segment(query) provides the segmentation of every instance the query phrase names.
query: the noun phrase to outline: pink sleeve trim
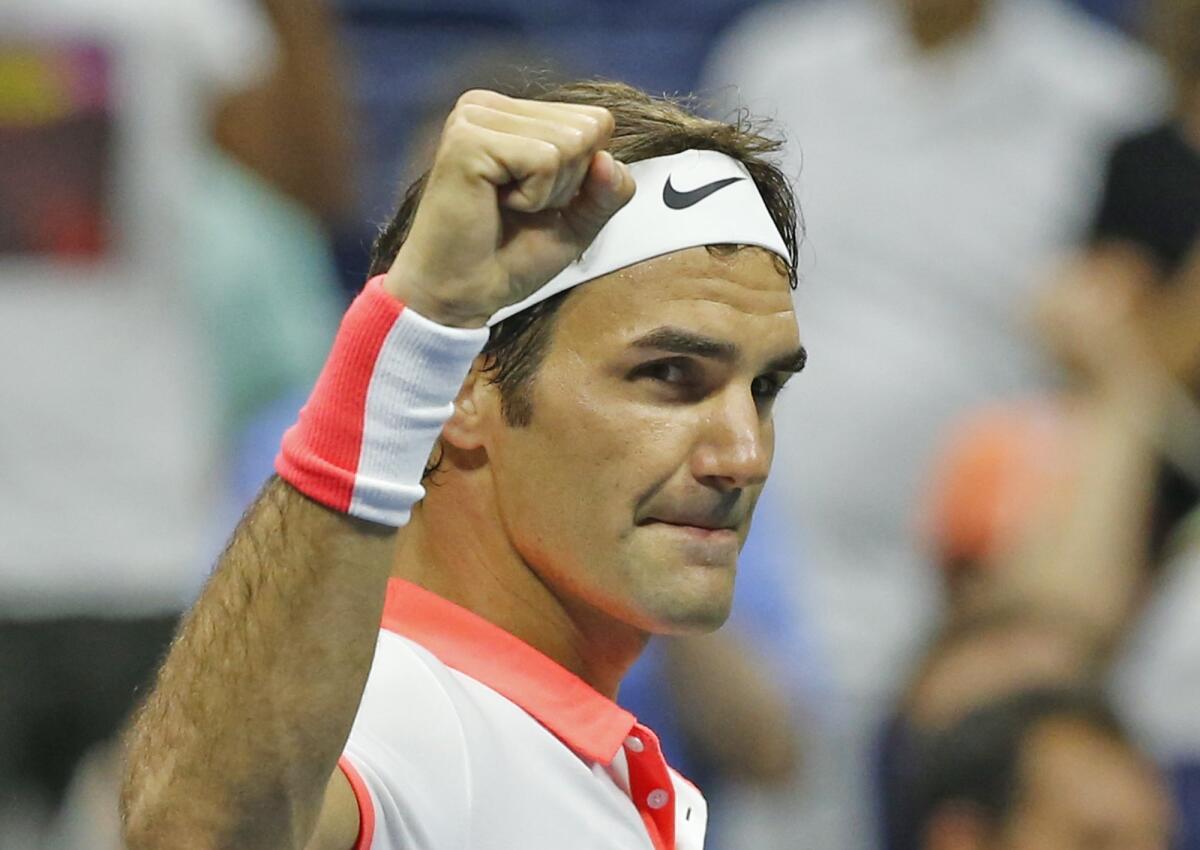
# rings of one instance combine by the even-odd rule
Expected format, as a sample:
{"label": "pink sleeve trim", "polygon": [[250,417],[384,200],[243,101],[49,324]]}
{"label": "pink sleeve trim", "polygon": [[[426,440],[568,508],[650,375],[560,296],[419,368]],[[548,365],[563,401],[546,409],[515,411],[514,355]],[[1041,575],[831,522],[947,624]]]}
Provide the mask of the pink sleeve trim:
{"label": "pink sleeve trim", "polygon": [[370,850],[375,832],[375,811],[369,792],[361,775],[344,754],[338,761],[338,766],[346,777],[350,784],[356,799],[359,813],[359,832],[352,850]]}

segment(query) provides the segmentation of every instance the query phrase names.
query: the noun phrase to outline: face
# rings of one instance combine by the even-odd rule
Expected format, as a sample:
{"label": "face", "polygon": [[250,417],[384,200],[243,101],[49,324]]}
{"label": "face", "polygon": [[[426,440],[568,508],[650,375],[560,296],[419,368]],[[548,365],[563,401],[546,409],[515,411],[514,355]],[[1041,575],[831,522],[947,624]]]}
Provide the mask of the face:
{"label": "face", "polygon": [[642,263],[579,287],[560,307],[549,348],[531,389],[532,423],[521,427],[505,426],[498,412],[490,418],[487,450],[498,506],[508,536],[521,557],[558,596],[650,633],[678,633],[716,628],[728,616],[738,551],[748,532],[751,514],[770,466],[774,445],[773,403],[776,393],[803,361],[788,281],[767,252],[752,247],[721,255],[695,247]]}
{"label": "face", "polygon": [[1170,843],[1171,808],[1160,778],[1148,764],[1124,746],[1073,720],[1048,721],[1032,736],[1023,755],[1021,796],[1001,845],[1008,850],[1166,850]]}

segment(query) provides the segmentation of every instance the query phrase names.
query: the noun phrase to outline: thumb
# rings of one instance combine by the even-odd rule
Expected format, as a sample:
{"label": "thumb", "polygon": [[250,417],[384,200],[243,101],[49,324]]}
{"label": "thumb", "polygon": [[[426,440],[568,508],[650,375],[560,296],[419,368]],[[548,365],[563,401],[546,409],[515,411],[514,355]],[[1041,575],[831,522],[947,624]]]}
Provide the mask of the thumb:
{"label": "thumb", "polygon": [[593,157],[579,192],[569,205],[562,211],[564,221],[579,241],[581,250],[587,247],[607,221],[632,198],[636,190],[636,185],[627,165],[616,160],[608,151],[599,151]]}

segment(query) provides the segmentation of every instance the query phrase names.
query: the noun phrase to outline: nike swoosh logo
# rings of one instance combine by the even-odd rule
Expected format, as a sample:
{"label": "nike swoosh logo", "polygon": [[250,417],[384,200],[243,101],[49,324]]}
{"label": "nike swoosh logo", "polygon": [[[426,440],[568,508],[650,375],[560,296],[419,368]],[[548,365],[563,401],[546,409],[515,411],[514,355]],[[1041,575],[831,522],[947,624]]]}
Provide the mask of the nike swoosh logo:
{"label": "nike swoosh logo", "polygon": [[681,210],[692,206],[728,185],[746,179],[742,177],[734,177],[722,179],[685,192],[681,192],[672,187],[670,174],[663,188],[663,201],[667,207],[676,210]]}

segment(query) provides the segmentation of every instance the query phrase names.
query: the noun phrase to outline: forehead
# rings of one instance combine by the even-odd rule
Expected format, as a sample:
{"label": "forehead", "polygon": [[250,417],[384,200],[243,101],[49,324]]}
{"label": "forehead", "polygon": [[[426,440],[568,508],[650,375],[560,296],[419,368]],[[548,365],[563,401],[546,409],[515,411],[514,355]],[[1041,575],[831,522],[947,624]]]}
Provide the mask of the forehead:
{"label": "forehead", "polygon": [[666,324],[685,327],[749,347],[797,346],[798,336],[789,280],[771,253],[756,247],[712,251],[698,246],[647,260],[581,285],[562,306],[556,336],[578,347],[618,344],[636,334]]}

